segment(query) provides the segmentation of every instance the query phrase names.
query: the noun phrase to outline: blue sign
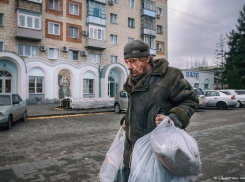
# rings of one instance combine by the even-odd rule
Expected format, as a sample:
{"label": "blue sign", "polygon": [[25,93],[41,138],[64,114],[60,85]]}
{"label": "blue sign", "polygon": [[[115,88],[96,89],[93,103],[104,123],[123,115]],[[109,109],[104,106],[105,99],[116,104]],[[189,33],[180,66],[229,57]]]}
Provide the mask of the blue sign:
{"label": "blue sign", "polygon": [[197,77],[198,78],[199,77],[199,73],[195,72],[186,72],[186,77]]}

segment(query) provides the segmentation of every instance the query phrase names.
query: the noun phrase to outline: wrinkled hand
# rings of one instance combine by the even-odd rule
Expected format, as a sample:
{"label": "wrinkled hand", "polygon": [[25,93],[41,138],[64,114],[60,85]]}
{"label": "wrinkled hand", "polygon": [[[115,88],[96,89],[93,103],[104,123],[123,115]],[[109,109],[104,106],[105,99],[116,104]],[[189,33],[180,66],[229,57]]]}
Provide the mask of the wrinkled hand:
{"label": "wrinkled hand", "polygon": [[[168,116],[166,116],[162,114],[158,114],[156,118],[155,119],[156,126],[157,126]],[[170,119],[169,117],[168,123],[170,123]]]}
{"label": "wrinkled hand", "polygon": [[126,128],[125,121],[124,119],[122,126],[122,127],[124,130],[125,132],[126,130]]}

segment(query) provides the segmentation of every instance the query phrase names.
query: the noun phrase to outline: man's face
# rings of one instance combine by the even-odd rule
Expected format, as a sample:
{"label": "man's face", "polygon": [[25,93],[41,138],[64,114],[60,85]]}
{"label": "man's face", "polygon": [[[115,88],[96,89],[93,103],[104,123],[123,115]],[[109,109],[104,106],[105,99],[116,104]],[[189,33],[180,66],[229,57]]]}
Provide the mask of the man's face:
{"label": "man's face", "polygon": [[148,72],[147,71],[148,60],[142,61],[138,58],[129,58],[131,59],[126,59],[125,61],[128,66],[128,70],[130,70],[130,74],[131,74],[133,79],[137,79],[138,78],[142,75]]}

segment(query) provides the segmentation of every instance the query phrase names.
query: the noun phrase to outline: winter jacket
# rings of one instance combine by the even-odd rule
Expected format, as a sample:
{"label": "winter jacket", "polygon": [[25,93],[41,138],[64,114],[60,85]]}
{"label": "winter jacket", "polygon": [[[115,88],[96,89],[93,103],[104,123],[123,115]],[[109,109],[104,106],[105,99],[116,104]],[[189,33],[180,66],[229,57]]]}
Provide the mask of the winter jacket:
{"label": "winter jacket", "polygon": [[164,59],[154,60],[153,67],[137,84],[133,82],[130,74],[128,77],[124,86],[124,90],[129,94],[128,108],[125,116],[121,120],[121,125],[125,119],[126,129],[126,134],[124,156],[124,164],[126,167],[130,167],[133,148],[136,141],[156,128],[155,119],[158,114],[168,115],[179,128],[186,128],[192,115],[193,115],[198,106],[198,98],[192,87],[187,80],[185,80],[182,73],[179,69],[167,66],[169,63]]}

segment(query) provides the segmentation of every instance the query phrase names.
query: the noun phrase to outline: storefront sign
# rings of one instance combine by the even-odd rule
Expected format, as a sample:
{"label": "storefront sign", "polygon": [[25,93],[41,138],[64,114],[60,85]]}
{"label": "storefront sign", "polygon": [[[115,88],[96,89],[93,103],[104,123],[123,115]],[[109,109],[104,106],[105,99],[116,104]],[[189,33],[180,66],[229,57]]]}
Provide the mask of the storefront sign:
{"label": "storefront sign", "polygon": [[199,73],[195,72],[186,72],[186,77],[197,77],[198,78],[199,77]]}

